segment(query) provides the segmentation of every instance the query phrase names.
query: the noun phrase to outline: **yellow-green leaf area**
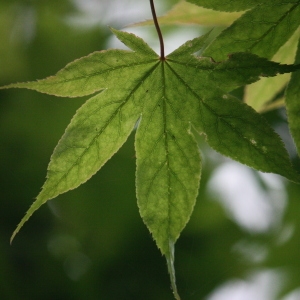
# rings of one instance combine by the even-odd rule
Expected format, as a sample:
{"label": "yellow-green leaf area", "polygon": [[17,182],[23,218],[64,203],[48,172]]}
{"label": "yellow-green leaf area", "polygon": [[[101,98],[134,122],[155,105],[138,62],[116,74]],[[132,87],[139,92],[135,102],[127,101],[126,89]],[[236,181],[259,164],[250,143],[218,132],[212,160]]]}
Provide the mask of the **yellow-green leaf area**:
{"label": "yellow-green leaf area", "polygon": [[[285,100],[288,117],[289,126],[294,141],[297,148],[298,153],[300,153],[300,133],[299,129],[300,125],[300,109],[299,105],[300,93],[300,71],[292,73],[291,79],[286,92],[286,98]],[[299,42],[296,57],[296,63],[300,63],[300,44]]]}
{"label": "yellow-green leaf area", "polygon": [[[291,74],[282,74],[284,75],[273,77],[269,77],[263,78],[259,81],[245,87],[244,102],[252,107],[259,112],[263,112],[271,109],[278,108],[278,105],[283,106],[284,104],[283,99],[277,99],[276,98],[276,95],[284,89],[287,85],[290,79]],[[295,56],[297,49],[298,40],[300,31],[298,29],[289,40],[289,41],[285,43],[273,57],[272,60],[285,64],[289,64],[294,63]],[[275,101],[272,99],[276,99]]]}
{"label": "yellow-green leaf area", "polygon": [[[183,1],[180,1],[168,12],[164,15],[158,18],[159,23],[162,25],[170,25],[179,24],[192,25],[190,24],[209,26],[228,26],[239,17],[241,16],[241,12],[225,12],[217,11],[198,6],[194,4]],[[149,20],[142,22],[133,24],[132,26],[140,26],[153,25],[153,20]]]}
{"label": "yellow-green leaf area", "polygon": [[233,0],[229,1],[215,0],[187,0],[187,1],[206,8],[222,11],[231,11],[229,12],[248,10],[246,9],[252,8],[252,7],[257,5],[269,1],[267,0]]}

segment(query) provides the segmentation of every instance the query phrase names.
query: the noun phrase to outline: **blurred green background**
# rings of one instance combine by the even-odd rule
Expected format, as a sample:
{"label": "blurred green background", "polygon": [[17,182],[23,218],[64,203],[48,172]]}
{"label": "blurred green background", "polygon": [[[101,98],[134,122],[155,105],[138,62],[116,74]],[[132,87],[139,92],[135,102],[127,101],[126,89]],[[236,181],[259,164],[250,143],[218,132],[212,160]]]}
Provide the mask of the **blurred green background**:
{"label": "blurred green background", "polygon": [[[135,167],[134,138],[133,134],[119,152],[89,181],[77,189],[50,201],[34,214],[10,246],[9,238],[42,186],[51,153],[75,111],[86,100],[57,98],[24,90],[0,90],[0,221],[0,299],[24,300],[53,299],[156,300],[173,299],[165,261],[140,218],[136,203],[134,179]],[[219,156],[199,140],[203,161],[203,172],[198,200],[192,217],[176,245],[176,265],[178,286],[182,299],[237,300],[300,300],[300,187],[274,175],[266,176]],[[98,0],[0,0],[0,84],[38,79],[54,74],[69,62],[91,52],[121,45],[114,39],[106,25],[119,29],[127,24],[151,18],[147,0],[108,1]],[[284,139],[296,166],[300,165],[288,132],[285,111],[281,109],[264,115]],[[177,45],[191,36],[201,34],[201,27],[183,27],[163,28],[167,44]],[[134,29],[154,47],[158,45],[153,27]],[[168,10],[174,1],[159,2],[158,14]]]}

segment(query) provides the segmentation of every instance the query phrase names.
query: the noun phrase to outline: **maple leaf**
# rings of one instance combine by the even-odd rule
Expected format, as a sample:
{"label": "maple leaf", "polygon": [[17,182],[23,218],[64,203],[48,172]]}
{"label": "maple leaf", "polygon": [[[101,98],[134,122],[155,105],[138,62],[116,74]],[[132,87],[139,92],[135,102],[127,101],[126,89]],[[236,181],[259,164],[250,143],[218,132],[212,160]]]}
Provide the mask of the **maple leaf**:
{"label": "maple leaf", "polygon": [[11,84],[2,88],[26,88],[57,96],[74,97],[95,94],[76,113],[54,151],[48,167],[47,179],[40,193],[12,235],[12,240],[22,226],[39,207],[50,199],[77,187],[86,181],[99,170],[110,157],[121,147],[136,126],[135,146],[137,162],[136,181],[137,196],[140,213],[162,253],[166,256],[173,286],[175,290],[174,253],[174,245],[190,217],[197,197],[201,171],[201,161],[198,146],[193,134],[204,134],[210,146],[221,153],[258,170],[276,173],[298,182],[299,176],[292,167],[287,153],[279,137],[262,117],[251,108],[228,93],[239,86],[257,81],[262,76],[270,76],[295,70],[298,66],[281,65],[250,53],[236,53],[229,56],[227,60],[216,62],[210,58],[192,55],[204,46],[207,36],[203,36],[187,42],[165,58],[159,56],[141,39],[132,34],[112,29],[113,33],[132,50],[111,50],[96,52],[70,63],[54,76],[33,82]]}

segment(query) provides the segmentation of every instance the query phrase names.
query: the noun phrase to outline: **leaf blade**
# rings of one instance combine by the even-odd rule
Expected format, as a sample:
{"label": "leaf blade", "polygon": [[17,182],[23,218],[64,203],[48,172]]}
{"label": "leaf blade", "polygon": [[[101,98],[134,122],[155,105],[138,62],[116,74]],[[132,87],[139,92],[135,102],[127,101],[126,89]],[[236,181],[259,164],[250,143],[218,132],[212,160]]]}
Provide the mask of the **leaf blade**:
{"label": "leaf blade", "polygon": [[[116,35],[135,52],[130,51],[112,50],[96,53],[70,64],[54,77],[35,83],[17,84],[5,87],[25,87],[69,97],[91,94],[106,88],[108,89],[92,98],[78,111],[55,150],[49,165],[48,177],[43,189],[13,234],[12,239],[36,209],[50,199],[71,189],[75,188],[88,179],[120,148],[141,116],[136,135],[137,177],[136,184],[139,209],[142,217],[162,253],[166,256],[174,293],[177,297],[174,266],[174,245],[190,217],[197,197],[201,172],[201,159],[197,144],[191,132],[191,125],[195,126],[199,133],[206,134],[208,142],[213,148],[225,155],[259,170],[277,173],[295,181],[300,181],[298,174],[293,170],[283,143],[261,116],[253,110],[228,94],[234,88],[258,80],[260,76],[274,76],[278,73],[290,72],[300,66],[283,66],[266,60],[250,53],[237,53],[230,55],[228,60],[216,63],[213,59],[196,57],[192,53],[203,45],[205,38],[201,37],[183,45],[164,60],[159,58],[145,42],[131,34],[113,30]],[[69,75],[72,87],[59,87]],[[91,82],[85,82],[86,78],[90,78]],[[78,79],[83,81],[76,86]]]}
{"label": "leaf blade", "polygon": [[235,0],[231,1],[213,0],[187,0],[188,2],[196,4],[196,5],[211,9],[223,11],[228,11],[232,12],[237,11],[241,11],[246,10],[255,6],[262,3],[266,2],[268,0]]}
{"label": "leaf blade", "polygon": [[[175,61],[168,61],[173,72],[186,88],[184,97],[187,99],[191,106],[190,111],[190,115],[192,119],[192,124],[196,126],[197,131],[206,135],[208,144],[214,149],[222,154],[258,170],[275,173],[286,177],[292,181],[299,182],[299,176],[292,167],[288,154],[281,140],[262,117],[247,105],[227,94],[221,93],[225,91],[226,76],[218,78],[218,82],[222,82],[221,86],[213,81],[209,82],[205,76],[200,80],[195,80],[199,74],[199,68],[187,68],[187,64],[179,64]],[[258,70],[243,77],[244,82],[252,80]],[[215,68],[229,68],[230,72],[232,62],[228,63],[224,62],[224,66],[220,65],[215,66]],[[204,64],[196,62],[196,65],[205,67],[208,62],[204,60]],[[269,76],[274,71],[271,66]],[[208,63],[209,68],[213,67],[212,63]],[[242,84],[242,80],[239,77],[238,81]],[[252,158],[252,152],[257,154]],[[211,83],[208,85],[203,85],[206,79],[206,84]],[[201,82],[201,88],[199,88],[199,82]],[[202,72],[206,72],[204,67]],[[239,144],[239,148],[234,146]]]}
{"label": "leaf blade", "polygon": [[[164,15],[158,18],[159,24],[164,25],[184,24],[188,25],[192,24],[208,26],[228,26],[232,24],[241,14],[240,12],[226,12],[216,11],[211,9],[207,9],[184,1],[180,1],[168,12]],[[153,20],[149,20],[137,23],[127,26],[131,27],[153,25]]]}
{"label": "leaf blade", "polygon": [[142,39],[137,36],[133,35],[135,34],[124,32],[126,31],[121,31],[111,28],[111,30],[119,40],[132,50],[136,52],[144,55],[150,58],[158,59],[159,57],[153,49],[149,47],[149,45]]}
{"label": "leaf blade", "polygon": [[206,34],[188,41],[175,50],[171,53],[168,56],[169,59],[178,59],[178,58],[187,56],[193,54],[198,51],[202,49],[205,45],[210,32],[206,33]]}

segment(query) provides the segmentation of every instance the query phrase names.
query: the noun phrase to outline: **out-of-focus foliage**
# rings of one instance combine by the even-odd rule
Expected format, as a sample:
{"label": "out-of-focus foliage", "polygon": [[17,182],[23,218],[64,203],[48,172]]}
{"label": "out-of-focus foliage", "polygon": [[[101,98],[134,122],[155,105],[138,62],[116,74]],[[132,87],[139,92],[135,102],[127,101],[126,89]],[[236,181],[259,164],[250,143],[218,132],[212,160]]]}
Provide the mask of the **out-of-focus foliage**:
{"label": "out-of-focus foliage", "polygon": [[[158,18],[159,23],[162,25],[186,24],[187,25],[195,24],[209,26],[221,26],[219,25],[228,26],[239,17],[241,16],[242,12],[226,12],[214,11],[214,10],[201,7],[195,5],[184,1],[180,1],[169,11],[164,15]],[[134,24],[133,26],[149,25],[153,25],[153,20],[147,20]]]}
{"label": "out-of-focus foliage", "polygon": [[[27,225],[10,247],[9,239],[16,225],[24,214],[44,181],[45,171],[52,151],[70,119],[84,99],[63,99],[41,95],[29,91],[0,91],[0,193],[1,197],[0,218],[0,299],[24,300],[55,299],[102,299],[106,300],[173,299],[169,286],[169,280],[164,261],[139,216],[136,204],[134,183],[135,161],[132,137],[95,177],[77,190],[61,196],[40,210]],[[177,246],[176,262],[178,287],[184,299],[202,299],[213,292],[218,286],[234,279],[238,279],[247,286],[249,275],[266,270],[281,272],[288,275],[281,292],[286,294],[300,286],[299,255],[300,223],[299,186],[283,182],[283,192],[288,194],[281,221],[267,231],[258,232],[245,229],[224,208],[221,200],[207,188],[224,161],[209,149],[204,148],[205,157],[200,194],[190,222],[183,232]],[[109,32],[106,27],[75,28],[68,25],[63,18],[76,9],[67,1],[20,1],[0,1],[0,80],[2,85],[12,82],[41,78],[54,73],[70,61],[96,50],[105,49]],[[281,111],[265,115],[284,137],[288,136],[286,129],[286,120]],[[28,7],[35,11],[34,33],[29,39],[21,32],[32,18],[22,21]],[[255,184],[264,192],[273,196],[274,190],[255,173],[253,179]],[[225,186],[231,183],[228,172]],[[240,203],[246,202],[243,193],[240,197]],[[283,299],[276,296],[264,300]]]}

